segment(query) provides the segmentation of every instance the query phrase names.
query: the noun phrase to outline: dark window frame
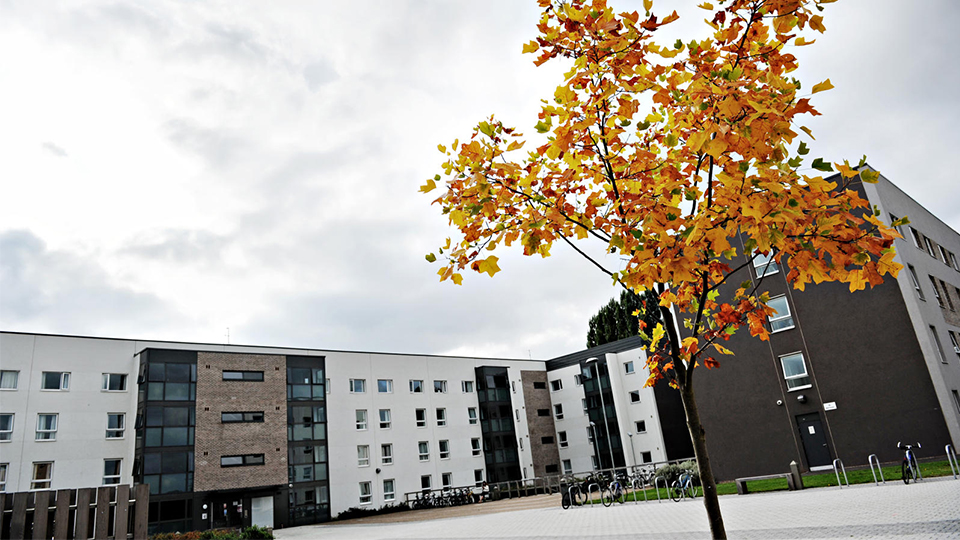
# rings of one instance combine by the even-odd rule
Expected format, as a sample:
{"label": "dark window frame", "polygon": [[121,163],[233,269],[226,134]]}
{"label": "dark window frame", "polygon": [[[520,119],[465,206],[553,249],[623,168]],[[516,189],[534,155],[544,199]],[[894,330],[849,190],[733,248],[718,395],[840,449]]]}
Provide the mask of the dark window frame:
{"label": "dark window frame", "polygon": [[[222,370],[222,380],[229,382],[264,382],[264,371],[248,370]],[[240,374],[240,378],[227,377],[227,373],[234,374]]]}
{"label": "dark window frame", "polygon": [[[221,456],[220,461],[221,468],[226,468],[248,466],[261,466],[265,465],[265,454],[261,453],[257,454],[229,455]],[[228,458],[241,458],[241,463],[228,464],[224,464],[224,459]]]}
{"label": "dark window frame", "polygon": [[[246,423],[264,423],[264,411],[221,411],[221,424]],[[241,415],[240,420],[228,420],[224,418],[224,415]]]}

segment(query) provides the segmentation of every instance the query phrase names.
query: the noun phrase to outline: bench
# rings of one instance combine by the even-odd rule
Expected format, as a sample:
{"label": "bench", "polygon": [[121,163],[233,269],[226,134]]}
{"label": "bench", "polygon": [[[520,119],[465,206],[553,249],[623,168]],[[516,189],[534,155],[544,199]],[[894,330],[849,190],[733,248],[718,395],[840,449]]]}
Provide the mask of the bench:
{"label": "bench", "polygon": [[757,476],[738,478],[735,481],[737,489],[738,495],[746,494],[748,493],[747,482],[750,481],[783,478],[787,479],[789,490],[795,490],[799,488],[795,485],[795,480],[793,474],[789,473],[780,473],[782,474],[777,474]]}

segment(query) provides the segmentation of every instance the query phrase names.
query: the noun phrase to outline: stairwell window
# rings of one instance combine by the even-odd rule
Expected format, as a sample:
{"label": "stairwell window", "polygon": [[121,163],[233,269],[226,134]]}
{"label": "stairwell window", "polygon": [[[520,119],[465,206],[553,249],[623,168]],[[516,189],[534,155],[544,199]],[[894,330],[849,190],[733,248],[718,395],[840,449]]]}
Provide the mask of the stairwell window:
{"label": "stairwell window", "polygon": [[757,277],[760,278],[778,273],[779,271],[779,267],[777,263],[773,258],[773,253],[765,254],[758,252],[754,252],[753,264]]}
{"label": "stairwell window", "polygon": [[907,264],[908,268],[913,285],[917,293],[918,298],[925,301],[925,300],[916,271],[913,265]]}
{"label": "stairwell window", "polygon": [[767,305],[777,311],[775,314],[769,316],[768,318],[772,333],[774,333],[795,328],[786,295],[771,298]]}
{"label": "stairwell window", "polygon": [[780,357],[781,364],[783,369],[784,377],[787,383],[788,391],[794,391],[812,387],[811,381],[806,368],[802,353],[798,352]]}

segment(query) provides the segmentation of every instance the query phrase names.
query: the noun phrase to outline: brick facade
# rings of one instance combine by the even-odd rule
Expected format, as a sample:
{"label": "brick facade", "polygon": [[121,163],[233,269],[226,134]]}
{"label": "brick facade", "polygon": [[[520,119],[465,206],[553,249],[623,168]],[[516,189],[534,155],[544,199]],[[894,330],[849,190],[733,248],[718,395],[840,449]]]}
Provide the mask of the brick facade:
{"label": "brick facade", "polygon": [[[197,366],[195,467],[194,491],[222,490],[286,484],[288,479],[287,458],[286,360],[284,356],[205,352],[199,352]],[[220,456],[264,453],[264,465],[229,467],[221,467]],[[264,422],[222,424],[221,412],[260,412],[264,412]],[[223,370],[263,371],[263,382],[222,380]]]}
{"label": "brick facade", "polygon": [[[558,473],[560,460],[553,413],[553,407],[548,383],[548,371],[521,371],[525,409],[529,430],[529,443],[533,462],[534,476],[539,477]],[[543,444],[542,437],[549,437],[553,440],[553,444]],[[557,468],[548,473],[545,469],[549,464]],[[539,410],[548,410],[549,414],[540,417]],[[543,384],[544,388],[534,388],[534,382]]]}

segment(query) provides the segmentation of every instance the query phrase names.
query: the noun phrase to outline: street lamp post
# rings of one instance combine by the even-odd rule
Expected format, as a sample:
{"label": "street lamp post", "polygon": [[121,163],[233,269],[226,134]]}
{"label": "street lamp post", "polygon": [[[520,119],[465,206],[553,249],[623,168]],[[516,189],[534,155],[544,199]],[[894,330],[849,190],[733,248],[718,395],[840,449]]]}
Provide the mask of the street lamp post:
{"label": "street lamp post", "polygon": [[592,421],[588,423],[591,430],[592,430],[593,436],[594,451],[597,459],[597,463],[594,470],[596,470],[601,468],[600,456],[598,446],[598,440],[596,430],[596,424]]}
{"label": "street lamp post", "polygon": [[607,438],[608,446],[611,462],[611,468],[616,468],[614,457],[612,450],[612,441],[609,429],[603,396],[603,390],[599,372],[598,362],[598,358],[592,357],[587,359],[585,363],[591,366],[594,371],[595,369],[597,383],[600,394],[601,408],[601,413]]}
{"label": "street lamp post", "polygon": [[633,459],[633,464],[635,468],[637,464],[634,445],[632,439],[634,434],[632,432],[628,432],[627,434],[629,438],[630,448],[631,446],[631,452]]}

